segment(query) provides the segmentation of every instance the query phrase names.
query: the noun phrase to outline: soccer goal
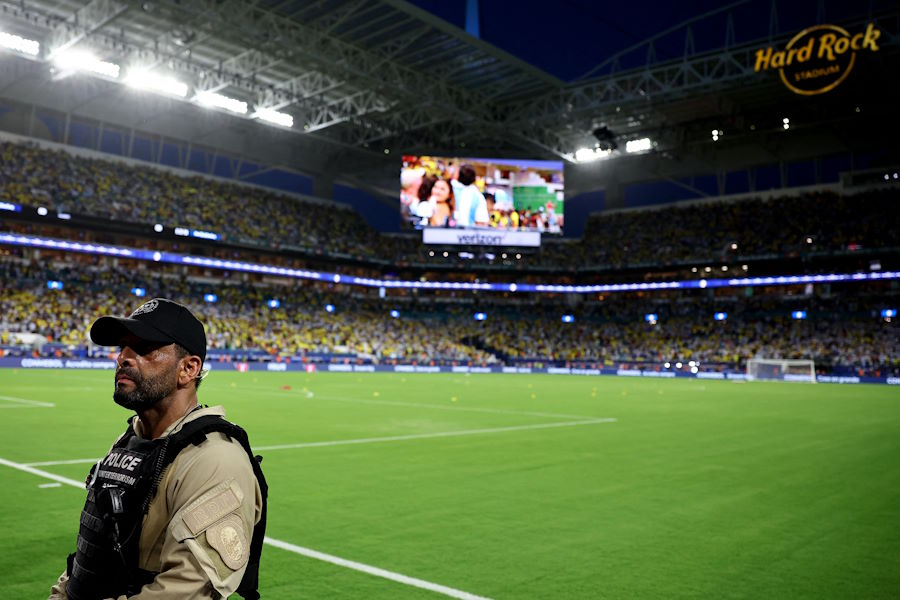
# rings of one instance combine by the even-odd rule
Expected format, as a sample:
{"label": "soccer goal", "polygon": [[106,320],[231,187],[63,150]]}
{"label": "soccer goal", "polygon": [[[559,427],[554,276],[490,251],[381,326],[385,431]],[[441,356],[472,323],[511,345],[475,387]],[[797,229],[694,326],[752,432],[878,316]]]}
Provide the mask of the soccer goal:
{"label": "soccer goal", "polygon": [[814,361],[807,359],[766,359],[754,358],[748,360],[746,374],[748,380],[770,380],[804,382],[816,382]]}

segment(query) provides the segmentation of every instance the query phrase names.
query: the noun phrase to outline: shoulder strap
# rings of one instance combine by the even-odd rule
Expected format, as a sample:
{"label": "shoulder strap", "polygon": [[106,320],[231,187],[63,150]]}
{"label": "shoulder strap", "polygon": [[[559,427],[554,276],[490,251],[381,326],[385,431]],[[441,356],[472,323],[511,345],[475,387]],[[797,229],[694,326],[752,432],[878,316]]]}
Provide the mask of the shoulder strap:
{"label": "shoulder strap", "polygon": [[[163,469],[169,465],[183,449],[192,444],[199,445],[204,441],[209,433],[220,432],[239,442],[247,454],[262,494],[263,504],[259,522],[255,525],[250,546],[250,556],[247,568],[237,591],[245,600],[259,600],[258,581],[259,566],[266,526],[268,486],[260,466],[263,457],[253,455],[246,432],[240,427],[217,415],[206,415],[193,420],[183,425],[181,429],[167,438],[167,445],[163,450],[161,465]],[[156,480],[150,493],[151,498],[157,492],[158,480]]]}

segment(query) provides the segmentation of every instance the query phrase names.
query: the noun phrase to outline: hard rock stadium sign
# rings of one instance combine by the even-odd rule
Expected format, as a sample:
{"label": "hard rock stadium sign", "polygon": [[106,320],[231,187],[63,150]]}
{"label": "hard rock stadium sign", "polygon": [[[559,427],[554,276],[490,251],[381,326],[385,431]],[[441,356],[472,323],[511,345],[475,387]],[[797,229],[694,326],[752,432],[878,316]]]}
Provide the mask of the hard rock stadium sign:
{"label": "hard rock stadium sign", "polygon": [[849,74],[854,65],[857,51],[879,51],[878,41],[882,32],[869,22],[864,31],[852,35],[844,28],[834,25],[819,25],[805,29],[792,38],[782,50],[775,50],[772,46],[755,51],[755,72],[778,69],[783,82],[793,92],[803,95],[814,95],[824,93],[839,85]]}

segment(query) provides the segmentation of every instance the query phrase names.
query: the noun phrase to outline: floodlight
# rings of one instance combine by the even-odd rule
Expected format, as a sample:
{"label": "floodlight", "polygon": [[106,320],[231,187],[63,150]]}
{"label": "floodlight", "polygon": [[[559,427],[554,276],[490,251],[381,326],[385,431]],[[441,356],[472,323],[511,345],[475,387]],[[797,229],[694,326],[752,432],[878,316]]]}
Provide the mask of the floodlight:
{"label": "floodlight", "polygon": [[633,140],[626,142],[626,152],[631,153],[646,151],[652,149],[652,141],[648,138],[641,138],[639,139]]}
{"label": "floodlight", "polygon": [[247,114],[247,103],[243,101],[225,96],[214,92],[207,92],[200,92],[195,96],[195,100],[200,104],[204,106],[219,108],[239,114]]}
{"label": "floodlight", "polygon": [[716,312],[714,315],[714,319],[717,321],[725,321],[727,318],[727,313],[725,312]]}
{"label": "floodlight", "polygon": [[391,310],[390,312],[390,316],[393,318],[399,318],[400,316],[400,314],[398,310]]}
{"label": "floodlight", "polygon": [[325,307],[326,312],[333,313],[335,310],[335,308],[333,304],[326,304]]}
{"label": "floodlight", "polygon": [[136,296],[137,297],[143,297],[147,294],[145,288],[137,287],[135,287],[131,289],[132,294]]}
{"label": "floodlight", "polygon": [[75,71],[88,72],[113,79],[117,79],[121,68],[117,64],[101,60],[91,53],[83,50],[64,50],[54,55],[52,61],[55,66],[64,71]]}
{"label": "floodlight", "polygon": [[598,148],[581,148],[575,151],[574,157],[576,161],[580,163],[591,162],[601,158],[609,156],[611,154],[611,150]]}
{"label": "floodlight", "polygon": [[159,224],[155,224],[154,227],[154,231],[158,233],[161,233],[163,230],[163,225]]}
{"label": "floodlight", "polygon": [[40,52],[40,43],[37,41],[21,37],[17,35],[0,31],[0,48],[4,48],[31,56],[37,56]]}
{"label": "floodlight", "polygon": [[561,319],[563,323],[573,323],[574,321],[574,316],[569,314],[565,315],[563,315]]}
{"label": "floodlight", "polygon": [[805,311],[799,310],[797,311],[793,311],[791,314],[792,318],[796,320],[805,320],[807,317],[807,312]]}
{"label": "floodlight", "polygon": [[188,91],[188,85],[170,76],[157,74],[143,69],[134,69],[129,72],[125,80],[126,85],[139,89],[170,95],[186,98]]}
{"label": "floodlight", "polygon": [[645,321],[651,324],[655,324],[658,320],[658,314],[654,313],[649,313],[645,314]]}
{"label": "floodlight", "polygon": [[213,303],[217,302],[218,299],[216,294],[205,294],[204,296],[204,300],[208,303]]}
{"label": "floodlight", "polygon": [[287,113],[277,111],[270,108],[260,108],[256,110],[256,115],[260,120],[275,124],[280,126],[289,128],[293,126],[293,116]]}
{"label": "floodlight", "polygon": [[62,290],[63,288],[63,284],[61,281],[53,280],[48,280],[47,283],[47,288],[53,290]]}
{"label": "floodlight", "polygon": [[269,308],[275,309],[280,307],[280,301],[277,299],[271,299],[267,301],[267,304]]}
{"label": "floodlight", "polygon": [[486,320],[487,316],[486,313],[482,312],[476,312],[474,315],[474,319],[477,321],[482,321]]}

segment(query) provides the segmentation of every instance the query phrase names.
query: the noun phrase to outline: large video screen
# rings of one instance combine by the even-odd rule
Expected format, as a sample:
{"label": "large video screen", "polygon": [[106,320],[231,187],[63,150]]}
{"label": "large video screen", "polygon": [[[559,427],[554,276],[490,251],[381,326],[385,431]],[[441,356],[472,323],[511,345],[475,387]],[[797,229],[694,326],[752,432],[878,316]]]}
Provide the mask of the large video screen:
{"label": "large video screen", "polygon": [[404,156],[401,172],[401,213],[405,223],[414,228],[458,228],[491,230],[536,231],[547,234],[561,234],[564,226],[564,186],[562,161],[479,158],[459,158],[428,156]]}

